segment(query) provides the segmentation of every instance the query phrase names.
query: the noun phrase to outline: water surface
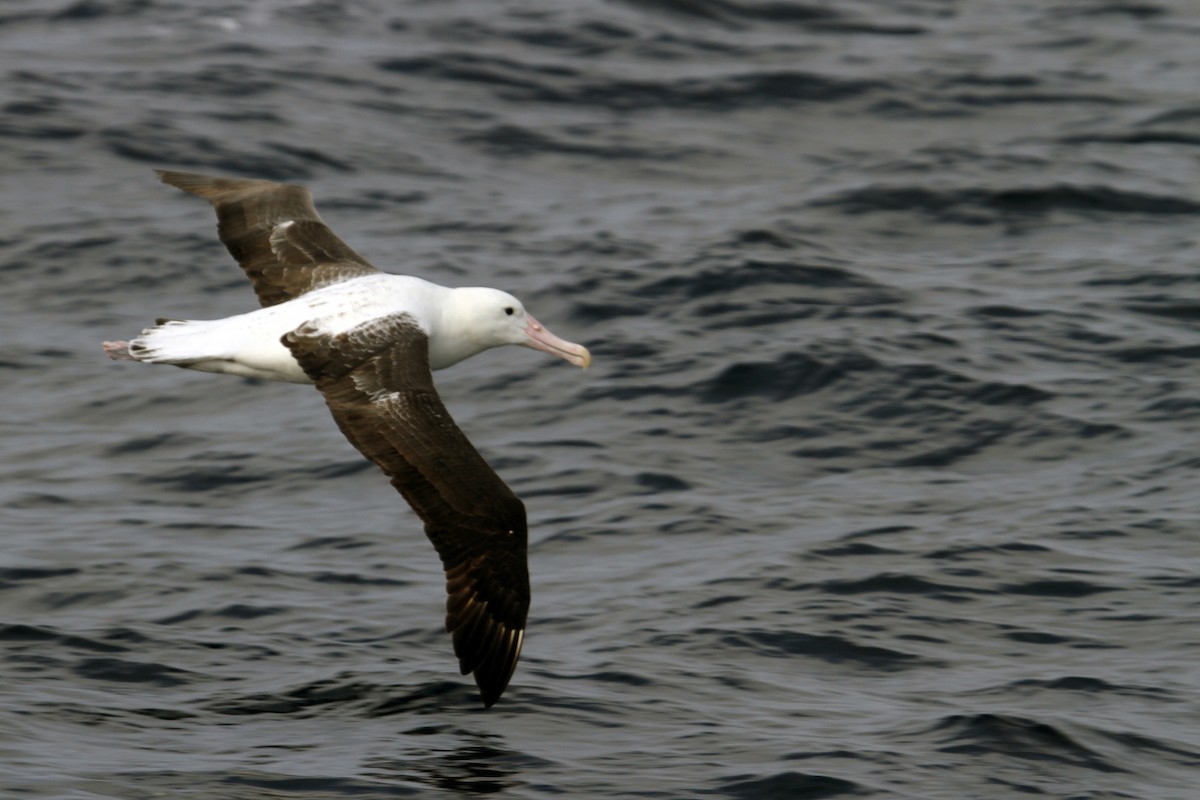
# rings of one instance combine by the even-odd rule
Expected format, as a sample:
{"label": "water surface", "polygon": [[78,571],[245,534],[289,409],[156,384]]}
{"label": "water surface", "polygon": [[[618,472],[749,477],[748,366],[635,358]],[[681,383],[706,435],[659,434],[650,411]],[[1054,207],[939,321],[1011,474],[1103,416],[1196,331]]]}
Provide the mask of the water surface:
{"label": "water surface", "polygon": [[[710,2],[179,3],[162,0],[12,1],[1,9],[0,266],[4,276],[0,598],[0,783],[6,796],[32,798],[726,797],[731,798],[1190,798],[1198,775],[1196,438],[1200,431],[1198,253],[1200,14],[1191,2],[879,3]],[[218,243],[208,207],[154,181],[152,166],[307,182],[334,230],[380,267],[447,283],[508,288],[559,335],[591,346],[596,362],[585,374],[527,350],[496,350],[437,376],[455,418],[529,507],[534,602],[522,663],[504,700],[485,713],[441,631],[443,576],[416,519],[379,474],[342,439],[314,390],[106,361],[97,343],[130,335],[157,316],[212,318],[253,308],[252,290]]]}

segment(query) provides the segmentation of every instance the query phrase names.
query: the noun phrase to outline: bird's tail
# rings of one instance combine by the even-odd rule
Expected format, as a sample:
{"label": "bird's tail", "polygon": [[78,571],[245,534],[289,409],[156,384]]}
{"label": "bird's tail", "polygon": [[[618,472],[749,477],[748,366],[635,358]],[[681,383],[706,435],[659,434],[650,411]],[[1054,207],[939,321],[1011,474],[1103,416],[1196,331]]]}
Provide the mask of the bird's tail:
{"label": "bird's tail", "polygon": [[136,337],[128,341],[118,341],[104,342],[102,346],[106,354],[114,360],[135,361],[170,364],[185,366],[221,356],[212,352],[213,343],[208,331],[209,325],[206,321],[190,320],[158,319],[155,326],[145,329]]}

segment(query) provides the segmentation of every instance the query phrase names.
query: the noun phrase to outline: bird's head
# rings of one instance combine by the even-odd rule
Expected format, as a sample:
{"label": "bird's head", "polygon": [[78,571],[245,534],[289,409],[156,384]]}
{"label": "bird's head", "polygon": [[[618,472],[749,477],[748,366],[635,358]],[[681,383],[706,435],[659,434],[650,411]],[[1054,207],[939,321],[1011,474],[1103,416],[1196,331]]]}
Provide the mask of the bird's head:
{"label": "bird's head", "polygon": [[589,367],[591,356],[586,347],[559,338],[529,314],[518,299],[503,291],[487,288],[466,288],[456,290],[459,294],[461,307],[467,311],[466,318],[471,338],[484,349],[509,344],[522,345],[554,355],[582,368]]}

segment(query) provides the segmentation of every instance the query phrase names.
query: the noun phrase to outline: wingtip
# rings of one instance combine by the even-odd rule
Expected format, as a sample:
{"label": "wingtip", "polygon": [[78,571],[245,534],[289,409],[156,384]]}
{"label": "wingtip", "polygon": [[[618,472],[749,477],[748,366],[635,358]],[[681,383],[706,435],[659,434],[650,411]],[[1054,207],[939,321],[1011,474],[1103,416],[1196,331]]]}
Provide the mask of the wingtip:
{"label": "wingtip", "polygon": [[165,184],[188,192],[195,193],[201,189],[208,188],[221,179],[195,173],[155,168],[154,172],[160,181]]}
{"label": "wingtip", "polygon": [[162,183],[191,193],[196,193],[196,189],[202,182],[211,180],[197,174],[171,170],[154,168],[154,173]]}
{"label": "wingtip", "polygon": [[480,698],[484,708],[491,708],[501,697],[505,693],[510,679],[506,678],[499,682],[491,683],[483,674],[483,669],[477,669],[475,673],[476,684],[478,689]]}
{"label": "wingtip", "polygon": [[478,659],[478,653],[472,653],[470,657],[464,652],[460,658],[460,665],[464,672],[472,672],[476,683],[481,700],[485,708],[489,708],[495,704],[505,692],[515,671],[523,643],[524,629],[509,631],[506,635],[493,639],[489,652],[477,663],[471,662]]}
{"label": "wingtip", "polygon": [[158,179],[162,182],[172,186],[172,177],[185,174],[173,170],[154,168],[153,171]]}

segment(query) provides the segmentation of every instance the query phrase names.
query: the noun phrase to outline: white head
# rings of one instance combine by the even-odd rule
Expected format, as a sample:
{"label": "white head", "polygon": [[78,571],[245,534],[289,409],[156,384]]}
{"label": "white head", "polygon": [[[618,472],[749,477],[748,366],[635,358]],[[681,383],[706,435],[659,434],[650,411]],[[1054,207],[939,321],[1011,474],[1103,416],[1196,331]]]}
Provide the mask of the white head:
{"label": "white head", "polygon": [[431,342],[431,367],[438,369],[490,348],[511,344],[526,346],[552,354],[585,369],[590,363],[590,353],[585,347],[563,340],[552,333],[527,312],[521,302],[508,293],[490,288],[472,287],[453,289],[453,302],[447,305],[447,312],[442,321],[446,332],[451,334],[447,342]]}

